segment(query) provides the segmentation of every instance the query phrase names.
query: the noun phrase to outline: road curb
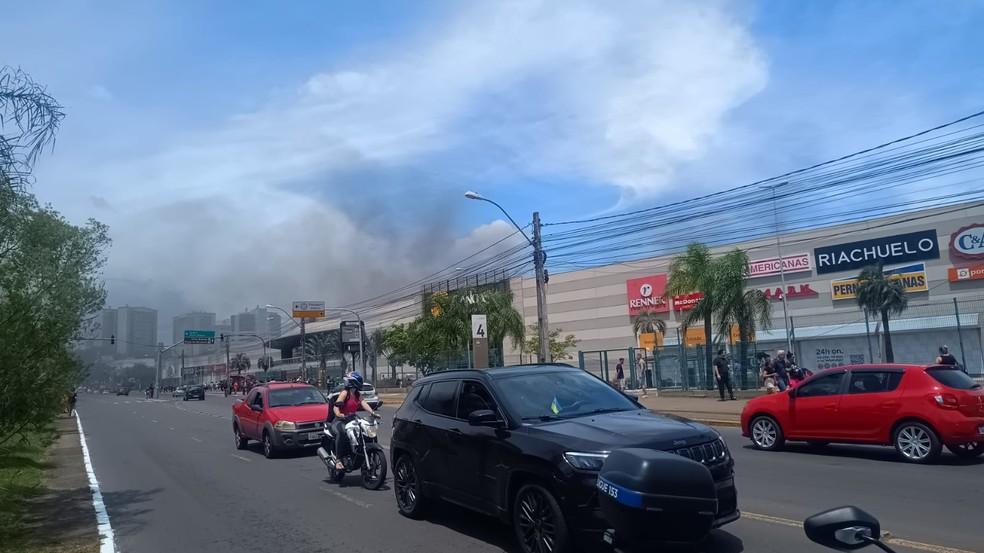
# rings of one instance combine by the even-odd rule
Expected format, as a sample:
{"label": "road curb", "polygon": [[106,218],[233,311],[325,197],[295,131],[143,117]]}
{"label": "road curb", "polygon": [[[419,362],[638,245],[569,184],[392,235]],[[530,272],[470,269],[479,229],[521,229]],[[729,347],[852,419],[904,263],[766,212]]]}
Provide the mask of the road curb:
{"label": "road curb", "polygon": [[740,421],[728,420],[705,419],[697,418],[691,418],[689,419],[702,424],[711,426],[726,427],[741,427]]}

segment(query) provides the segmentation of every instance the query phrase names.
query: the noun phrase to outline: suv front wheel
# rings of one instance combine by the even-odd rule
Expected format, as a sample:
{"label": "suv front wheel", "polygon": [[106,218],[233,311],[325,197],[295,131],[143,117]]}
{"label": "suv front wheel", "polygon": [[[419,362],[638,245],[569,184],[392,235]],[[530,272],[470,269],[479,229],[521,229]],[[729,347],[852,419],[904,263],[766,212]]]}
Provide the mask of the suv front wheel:
{"label": "suv front wheel", "polygon": [[565,553],[569,551],[569,537],[567,525],[559,505],[549,490],[537,484],[525,484],[516,494],[513,509],[513,525],[516,536],[523,553]]}
{"label": "suv front wheel", "polygon": [[399,512],[404,516],[414,519],[422,518],[426,505],[426,500],[422,497],[420,483],[417,473],[415,464],[410,454],[402,454],[397,459],[393,470],[394,474],[394,488]]}

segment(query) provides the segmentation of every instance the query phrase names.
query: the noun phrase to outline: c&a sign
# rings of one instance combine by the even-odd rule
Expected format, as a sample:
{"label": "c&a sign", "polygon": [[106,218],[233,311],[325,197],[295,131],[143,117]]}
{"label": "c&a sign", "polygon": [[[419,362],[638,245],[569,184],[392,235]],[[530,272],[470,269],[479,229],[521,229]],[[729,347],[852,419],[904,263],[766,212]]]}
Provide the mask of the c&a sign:
{"label": "c&a sign", "polygon": [[951,235],[949,246],[951,255],[959,258],[971,260],[977,260],[984,259],[984,224],[973,224],[961,228]]}

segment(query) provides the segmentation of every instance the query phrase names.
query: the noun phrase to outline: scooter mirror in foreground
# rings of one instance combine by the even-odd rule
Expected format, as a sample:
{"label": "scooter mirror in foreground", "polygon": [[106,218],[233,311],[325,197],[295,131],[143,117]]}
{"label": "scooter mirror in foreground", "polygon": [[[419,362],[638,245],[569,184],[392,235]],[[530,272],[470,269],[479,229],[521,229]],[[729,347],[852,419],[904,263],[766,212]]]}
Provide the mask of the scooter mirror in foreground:
{"label": "scooter mirror in foreground", "polygon": [[499,426],[500,422],[498,416],[494,411],[486,409],[473,411],[468,415],[469,424],[473,426]]}
{"label": "scooter mirror in foreground", "polygon": [[873,516],[854,506],[846,506],[815,514],[804,521],[804,530],[809,539],[817,543],[833,549],[847,551],[859,549],[874,543],[887,552],[892,550],[879,541],[881,534],[879,521]]}

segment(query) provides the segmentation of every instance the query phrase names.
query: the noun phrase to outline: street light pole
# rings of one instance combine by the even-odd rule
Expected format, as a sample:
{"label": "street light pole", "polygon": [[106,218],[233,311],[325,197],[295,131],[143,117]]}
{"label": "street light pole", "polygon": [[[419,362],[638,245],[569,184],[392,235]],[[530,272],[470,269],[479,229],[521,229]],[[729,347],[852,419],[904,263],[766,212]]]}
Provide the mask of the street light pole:
{"label": "street light pole", "polygon": [[550,358],[548,338],[549,334],[545,284],[545,265],[546,255],[542,248],[541,231],[541,225],[538,211],[533,213],[533,239],[531,239],[501,205],[494,201],[485,197],[474,191],[467,191],[464,196],[469,199],[484,201],[492,204],[500,210],[533,248],[533,255],[536,284],[538,330],[539,343],[538,362],[543,363],[550,362]]}
{"label": "street light pole", "polygon": [[154,391],[158,399],[159,397],[160,378],[162,355],[166,352],[175,347],[184,343],[183,340],[165,348],[163,342],[159,342],[158,345],[157,360],[155,374],[155,386]]}
{"label": "street light pole", "polygon": [[787,184],[786,182],[775,184],[765,186],[771,190],[774,216],[775,236],[778,256],[781,287],[781,293],[780,295],[783,306],[784,322],[784,327],[786,339],[787,354],[792,351],[791,339],[789,329],[788,309],[787,300],[787,291],[785,279],[782,253],[781,244],[777,202],[776,197],[776,187]]}
{"label": "street light pole", "polygon": [[365,340],[363,322],[358,312],[347,308],[337,307],[325,307],[326,311],[341,311],[353,314],[357,319],[359,323],[360,334],[359,345],[360,364],[362,365],[362,371],[365,372],[365,360],[363,348],[364,338]]}
{"label": "street light pole", "polygon": [[[307,379],[306,362],[305,333],[305,319],[302,317],[299,325],[300,329],[301,361],[301,374]],[[288,312],[284,309],[278,306],[270,304],[266,304],[265,307],[276,309],[285,314],[290,321],[297,325],[292,314]]]}

